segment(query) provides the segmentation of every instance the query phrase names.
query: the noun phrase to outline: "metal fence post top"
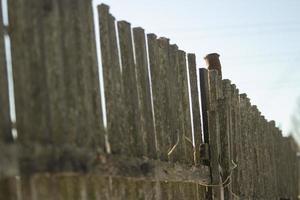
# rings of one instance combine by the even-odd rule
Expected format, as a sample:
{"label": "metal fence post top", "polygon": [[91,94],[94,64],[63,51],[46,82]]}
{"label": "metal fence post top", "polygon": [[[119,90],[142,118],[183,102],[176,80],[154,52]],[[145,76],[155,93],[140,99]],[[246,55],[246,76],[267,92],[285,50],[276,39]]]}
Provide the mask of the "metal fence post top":
{"label": "metal fence post top", "polygon": [[219,57],[221,56],[217,53],[209,53],[211,54],[207,54],[204,58],[204,59],[206,62],[208,70],[217,70],[222,77],[222,69]]}

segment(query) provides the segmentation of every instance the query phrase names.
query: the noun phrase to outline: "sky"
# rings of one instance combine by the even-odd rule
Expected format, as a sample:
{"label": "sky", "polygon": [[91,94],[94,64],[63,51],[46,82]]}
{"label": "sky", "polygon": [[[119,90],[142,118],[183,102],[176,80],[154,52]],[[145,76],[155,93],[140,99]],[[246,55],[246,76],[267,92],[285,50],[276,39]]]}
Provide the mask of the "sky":
{"label": "sky", "polygon": [[116,0],[95,0],[96,3],[104,3],[110,6],[110,12],[119,20],[125,20],[131,23],[133,27],[140,26],[144,28],[147,33],[154,33],[159,36],[170,38],[170,42],[176,44],[188,53],[196,53],[198,67],[206,67],[203,58],[206,54],[214,52],[219,53],[222,66],[223,78],[229,79],[239,87],[241,93],[247,93],[253,105],[257,105],[262,114],[269,120],[275,120],[278,127],[282,129],[285,135],[291,130],[291,116],[296,107],[296,102],[300,94],[300,66],[297,65],[300,57],[300,1],[296,0],[214,0],[187,0],[183,1],[169,0],[128,0],[124,1]]}

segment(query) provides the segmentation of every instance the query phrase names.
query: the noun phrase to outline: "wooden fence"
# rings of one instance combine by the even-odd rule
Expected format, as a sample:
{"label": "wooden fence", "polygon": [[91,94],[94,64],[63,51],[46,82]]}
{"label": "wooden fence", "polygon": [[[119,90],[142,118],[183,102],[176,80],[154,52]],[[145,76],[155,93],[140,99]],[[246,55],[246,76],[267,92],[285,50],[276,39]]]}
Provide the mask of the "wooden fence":
{"label": "wooden fence", "polygon": [[[282,137],[281,131],[275,126],[275,122],[266,120],[245,94],[239,94],[237,87],[228,80],[222,79],[221,68],[217,54],[211,54],[206,57],[208,69],[201,68],[198,75],[195,54],[187,54],[166,38],[158,37],[154,34],[146,34],[141,27],[132,28],[127,21],[117,21],[109,12],[109,7],[105,5],[97,6],[97,13],[93,13],[92,1],[85,0],[14,0],[8,2],[9,26],[0,25],[0,165],[0,200],[44,200],[155,199],[227,199],[297,199],[299,161],[296,156],[297,146],[292,138]],[[16,116],[16,122],[11,122],[9,98],[6,54],[4,46],[4,35],[10,36]],[[95,31],[93,14],[98,16],[99,30]],[[98,59],[96,49],[97,41],[100,48]],[[17,137],[11,133],[17,131]]]}

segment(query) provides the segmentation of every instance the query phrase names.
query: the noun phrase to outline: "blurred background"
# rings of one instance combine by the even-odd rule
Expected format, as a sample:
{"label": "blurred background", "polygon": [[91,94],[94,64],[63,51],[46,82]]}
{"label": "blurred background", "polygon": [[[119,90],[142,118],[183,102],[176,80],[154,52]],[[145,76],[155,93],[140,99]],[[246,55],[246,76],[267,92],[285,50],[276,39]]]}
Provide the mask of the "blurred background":
{"label": "blurred background", "polygon": [[253,0],[249,1],[233,0],[188,0],[184,1],[164,0],[128,0],[124,1],[116,0],[94,0],[95,4],[105,3],[111,7],[111,11],[117,19],[131,22],[133,26],[141,26],[149,33],[155,33],[159,36],[169,37],[171,43],[175,43],[182,49],[190,53],[196,53],[198,67],[205,67],[203,57],[209,53],[216,52],[220,54],[223,70],[223,77],[230,79],[237,85],[241,93],[247,93],[251,100],[252,104],[255,104],[268,120],[275,120],[277,124],[283,131],[284,135],[292,134],[300,143],[300,68],[298,63],[300,56],[300,0]]}

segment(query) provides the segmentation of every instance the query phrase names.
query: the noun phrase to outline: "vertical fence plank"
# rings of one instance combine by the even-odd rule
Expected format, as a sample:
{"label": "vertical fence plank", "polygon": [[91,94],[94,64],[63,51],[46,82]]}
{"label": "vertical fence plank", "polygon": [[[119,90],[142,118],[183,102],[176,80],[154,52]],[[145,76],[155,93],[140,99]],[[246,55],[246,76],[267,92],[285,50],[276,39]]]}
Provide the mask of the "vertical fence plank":
{"label": "vertical fence plank", "polygon": [[79,184],[80,180],[80,177],[76,175],[67,175],[65,176],[59,176],[55,177],[55,184],[57,188],[57,193],[54,194],[55,195],[57,194],[56,199],[61,200],[81,200],[81,197],[80,192],[81,192],[80,188],[81,184]]}
{"label": "vertical fence plank", "polygon": [[285,187],[285,182],[284,178],[285,174],[283,173],[285,169],[284,165],[281,164],[284,163],[284,154],[283,141],[283,137],[281,132],[282,131],[278,129],[278,145],[277,143],[278,149],[278,161],[279,171],[282,173],[279,173],[279,181],[281,186],[279,192],[280,190],[280,198],[284,198],[286,196]]}
{"label": "vertical fence plank", "polygon": [[250,99],[247,99],[247,103],[248,111],[247,116],[248,114],[248,130],[247,134],[248,148],[249,159],[248,166],[248,174],[250,186],[249,187],[249,196],[253,196],[255,183],[256,180],[254,175],[255,171],[255,153],[254,149],[255,149],[254,136],[255,126],[253,126],[255,119],[255,113],[250,102]]}
{"label": "vertical fence plank", "polygon": [[233,83],[231,86],[231,100],[232,98],[231,104],[232,110],[231,108],[232,120],[232,126],[231,141],[232,149],[231,147],[232,159],[233,161],[236,165],[232,172],[232,189],[233,193],[238,194],[240,194],[240,162],[242,155],[241,147],[240,126],[239,113],[240,115],[239,106],[239,91]]}
{"label": "vertical fence plank", "polygon": [[41,174],[39,175],[35,175],[31,178],[33,187],[32,188],[33,192],[32,199],[38,199],[51,200],[55,199],[56,194],[57,194],[55,190],[54,179],[49,175]]}
{"label": "vertical fence plank", "polygon": [[148,34],[148,43],[150,64],[152,88],[153,94],[153,100],[156,131],[157,146],[158,156],[163,160],[167,160],[167,156],[169,147],[166,143],[167,142],[165,137],[167,133],[166,132],[167,122],[166,115],[167,107],[168,109],[166,94],[166,64],[163,62],[167,62],[167,55],[166,51],[167,45],[163,44],[169,42],[162,39],[159,42],[154,34]]}
{"label": "vertical fence plank", "polygon": [[84,95],[84,111],[85,115],[81,116],[80,120],[84,119],[83,127],[86,127],[88,132],[82,134],[82,138],[87,137],[86,144],[91,145],[98,148],[104,146],[104,128],[103,123],[100,93],[99,75],[99,71],[97,62],[96,49],[96,45],[93,15],[92,1],[79,1],[78,2],[79,23],[78,21],[81,34],[80,37],[81,49],[80,53],[82,57],[81,59],[80,66],[83,70],[84,74],[79,82],[83,81],[81,91],[79,91],[79,95]]}
{"label": "vertical fence plank", "polygon": [[[203,134],[204,142],[210,145],[210,138],[211,140],[209,133],[209,124],[208,119],[210,107],[210,103],[209,87],[208,70],[204,68],[200,68],[199,71],[200,82],[201,106],[202,115],[203,129]],[[211,167],[216,163],[213,163],[214,159],[210,159],[216,154],[212,154],[214,149],[213,150],[210,146],[209,151],[209,160],[205,160],[202,162],[206,165],[210,166],[210,174],[212,183],[219,182],[215,180],[216,174],[217,173],[216,168]],[[213,198],[212,195],[212,188],[208,188],[207,194],[207,198]]]}
{"label": "vertical fence plank", "polygon": [[153,102],[154,111],[155,127],[155,135],[156,143],[157,157],[160,157],[161,152],[162,140],[161,138],[163,130],[163,126],[161,118],[162,118],[160,103],[161,96],[160,95],[159,90],[161,83],[160,76],[158,50],[158,44],[156,38],[158,37],[154,34],[147,34],[148,48],[151,77],[152,88]]}
{"label": "vertical fence plank", "polygon": [[15,95],[17,118],[18,123],[17,126],[19,133],[19,139],[24,142],[35,141],[38,139],[45,141],[45,139],[49,138],[49,128],[47,124],[48,120],[47,116],[48,112],[46,107],[47,97],[47,93],[45,87],[46,83],[45,68],[40,66],[42,64],[41,45],[41,35],[40,29],[41,11],[41,2],[33,1],[21,2],[23,1],[10,1],[8,3],[10,24],[13,28],[10,31],[12,51],[12,60],[14,76]]}
{"label": "vertical fence plank", "polygon": [[[263,179],[262,175],[263,163],[264,162],[263,157],[262,146],[261,144],[262,142],[261,136],[263,133],[262,119],[261,114],[258,110],[258,122],[257,129],[258,127],[257,134],[257,146],[256,144],[258,160],[257,167],[258,172],[257,176],[257,181],[258,185],[263,185]],[[262,193],[263,188],[258,186],[257,189],[256,199],[257,198],[263,198],[263,194]]]}
{"label": "vertical fence plank", "polygon": [[64,83],[64,73],[63,50],[60,44],[56,44],[62,41],[62,34],[60,13],[59,6],[59,2],[56,0],[51,1],[43,1],[44,4],[43,7],[48,8],[49,11],[45,14],[41,22],[42,30],[46,33],[42,39],[42,51],[44,55],[44,66],[47,72],[47,80],[46,78],[49,94],[49,103],[50,117],[49,115],[51,125],[52,133],[51,140],[57,144],[61,144],[66,141],[68,136],[65,132],[67,124],[65,120],[66,114],[65,88]]}
{"label": "vertical fence plank", "polygon": [[292,168],[291,172],[291,176],[292,180],[291,180],[293,184],[292,191],[292,198],[296,199],[298,195],[299,189],[298,191],[299,180],[299,176],[298,172],[299,170],[299,166],[297,158],[297,153],[299,150],[298,144],[293,136],[289,136],[290,146],[291,153],[292,157],[292,159],[290,160]]}
{"label": "vertical fence plank", "polygon": [[179,53],[177,45],[171,45],[169,48],[169,60],[170,60],[168,77],[169,81],[169,97],[170,101],[169,106],[170,111],[172,111],[172,121],[171,119],[172,132],[171,136],[174,149],[169,151],[170,153],[169,158],[174,161],[184,161],[185,157],[184,159],[185,153],[183,147],[183,142],[181,139],[181,135],[183,131],[182,114],[182,108],[180,92],[181,92],[180,81],[179,76],[180,78],[179,69]]}
{"label": "vertical fence plank", "polygon": [[275,145],[274,133],[275,127],[275,120],[274,122],[273,120],[269,122],[269,126],[270,128],[269,133],[270,147],[271,165],[271,175],[272,191],[272,197],[274,198],[278,198],[277,191],[278,193],[277,184],[277,178],[276,180],[277,174],[276,170],[275,155],[276,157],[275,150],[276,146]]}
{"label": "vertical fence plank", "polygon": [[154,123],[152,111],[151,92],[150,84],[150,80],[148,68],[148,62],[146,46],[145,35],[143,28],[134,28],[133,31],[136,63],[135,67],[137,80],[138,92],[139,103],[140,109],[140,122],[142,138],[142,141],[139,141],[144,145],[143,150],[143,155],[146,155],[154,159],[156,153],[155,144]]}
{"label": "vertical fence plank", "polygon": [[220,157],[220,165],[222,169],[221,171],[222,181],[226,187],[224,189],[224,198],[227,199],[231,199],[231,183],[230,185],[231,178],[227,178],[231,176],[231,141],[230,143],[231,138],[232,128],[231,123],[232,125],[231,118],[231,90],[230,81],[226,79],[222,81],[223,98],[218,100],[218,105],[220,133],[221,148]]}
{"label": "vertical fence plank", "polygon": [[8,79],[7,75],[7,68],[5,54],[4,36],[5,32],[5,28],[3,24],[2,13],[2,1],[0,1],[0,53],[0,102],[0,106],[1,110],[0,115],[0,142],[4,141],[5,142],[12,142],[13,140],[11,132],[10,109],[9,104]]}
{"label": "vertical fence plank", "polygon": [[250,181],[249,176],[248,169],[249,159],[248,138],[248,107],[247,98],[246,94],[242,94],[241,93],[240,98],[241,120],[241,131],[242,143],[243,149],[242,149],[244,157],[242,161],[241,160],[242,176],[242,183],[243,187],[241,190],[241,197],[243,198],[248,196],[249,194]]}
{"label": "vertical fence plank", "polygon": [[99,18],[99,26],[101,49],[101,56],[103,75],[104,89],[105,93],[106,111],[107,124],[106,131],[106,148],[108,152],[116,153],[125,152],[128,147],[128,142],[127,137],[125,137],[123,133],[125,117],[124,116],[122,100],[122,84],[121,69],[119,61],[118,49],[116,36],[115,23],[114,19],[109,15],[109,9],[107,5],[102,4],[98,6]]}
{"label": "vertical fence plank", "polygon": [[204,141],[205,143],[209,143],[208,124],[208,118],[209,102],[209,93],[208,88],[209,90],[208,79],[208,73],[207,69],[203,68],[201,68],[199,69],[200,85],[201,103],[202,116],[203,126],[203,134]]}
{"label": "vertical fence plank", "polygon": [[[219,158],[221,149],[220,148],[220,135],[219,130],[220,132],[219,125],[219,117],[217,109],[217,102],[220,96],[219,91],[219,89],[220,85],[218,76],[219,76],[218,72],[214,70],[210,70],[209,73],[209,97],[210,103],[209,101],[210,107],[209,105],[208,120],[208,129],[210,149],[210,155],[211,155],[210,159],[212,171],[213,181],[214,184],[220,184],[219,167]],[[215,194],[219,195],[218,193]]]}
{"label": "vertical fence plank", "polygon": [[123,131],[126,137],[128,137],[130,141],[129,144],[130,152],[134,155],[140,155],[142,152],[142,143],[139,141],[142,141],[142,135],[140,131],[139,120],[138,122],[139,116],[139,112],[137,84],[136,80],[134,59],[132,41],[131,31],[131,27],[129,23],[124,21],[119,21],[118,24],[119,41],[120,47],[122,66],[122,75],[124,90],[124,101],[126,117],[126,127]]}
{"label": "vertical fence plank", "polygon": [[260,172],[259,167],[261,164],[259,148],[260,135],[259,130],[259,120],[260,114],[257,108],[257,106],[252,106],[251,108],[251,112],[252,112],[254,117],[252,126],[254,127],[252,136],[253,138],[253,151],[254,155],[253,160],[253,176],[252,174],[254,181],[255,179],[256,184],[254,184],[253,193],[253,198],[260,198],[259,195],[259,186],[260,188],[259,179],[259,174]]}
{"label": "vertical fence plank", "polygon": [[182,105],[183,123],[184,131],[182,137],[183,143],[185,147],[186,156],[186,162],[191,163],[194,161],[193,156],[192,130],[190,113],[189,90],[188,85],[187,72],[186,53],[183,51],[179,51],[179,76],[181,91],[181,95],[182,101],[181,99]]}
{"label": "vertical fence plank", "polygon": [[[220,97],[220,91],[221,85],[219,77],[220,76],[216,70],[210,70],[208,75],[209,95],[209,99],[208,122],[208,132],[209,136],[210,154],[210,163],[212,179],[212,183],[215,184],[220,184],[219,162],[220,152],[221,152],[220,135],[219,118],[219,114],[217,108],[217,104],[218,100]],[[213,194],[214,198],[221,198],[222,194],[219,187],[215,187],[217,188],[213,188]]]}
{"label": "vertical fence plank", "polygon": [[274,198],[278,199],[279,198],[278,194],[279,188],[279,184],[277,179],[278,175],[277,174],[276,159],[277,156],[276,151],[276,128],[275,121],[271,120],[273,121],[270,121],[271,129],[270,133],[271,139],[271,145],[272,151],[271,149],[272,155],[272,167],[273,175],[272,175],[273,189]]}
{"label": "vertical fence plank", "polygon": [[261,184],[263,188],[260,189],[260,194],[261,198],[266,198],[267,187],[266,184],[266,173],[265,175],[266,169],[266,159],[265,148],[265,144],[264,135],[266,130],[265,117],[262,115],[260,116],[261,120],[260,144],[262,164],[260,170]]}
{"label": "vertical fence plank", "polygon": [[267,125],[266,138],[267,156],[268,160],[267,161],[269,170],[267,171],[268,181],[269,186],[268,189],[268,195],[269,197],[274,199],[275,198],[274,194],[275,196],[273,185],[274,187],[274,183],[273,178],[272,180],[274,174],[273,170],[272,157],[271,150],[272,141],[270,137],[270,132],[272,131],[272,127],[269,121],[266,121]]}
{"label": "vertical fence plank", "polygon": [[196,58],[195,54],[188,54],[188,65],[190,82],[191,94],[192,108],[193,120],[194,138],[195,144],[194,148],[195,164],[199,164],[200,158],[200,144],[202,143],[201,122],[200,112],[199,99],[198,85],[197,78],[197,74],[198,72],[196,64]]}
{"label": "vertical fence plank", "polygon": [[83,103],[82,94],[79,94],[80,86],[81,86],[78,80],[78,76],[83,75],[83,72],[78,65],[80,64],[81,60],[80,44],[79,40],[80,36],[78,20],[78,1],[71,2],[68,0],[63,1],[59,1],[59,11],[61,16],[62,40],[62,50],[64,69],[63,73],[64,73],[65,94],[66,108],[66,113],[65,118],[68,125],[66,128],[68,140],[70,143],[74,143],[79,142],[80,138],[76,138],[76,135],[84,133],[85,132],[78,132],[84,130],[83,126],[82,121],[77,121],[83,111],[82,107]]}
{"label": "vertical fence plank", "polygon": [[156,119],[162,121],[162,130],[160,140],[161,138],[161,144],[160,148],[161,152],[161,159],[163,160],[167,160],[168,158],[168,153],[172,147],[171,135],[173,130],[170,126],[170,122],[172,115],[170,111],[170,105],[169,90],[168,71],[170,67],[169,66],[169,39],[165,38],[160,38],[157,40],[158,46],[158,57],[159,55],[158,61],[160,84],[159,88],[160,106],[160,119]]}
{"label": "vertical fence plank", "polygon": [[179,133],[179,125],[178,114],[176,107],[178,104],[178,97],[177,93],[178,89],[178,84],[177,79],[178,75],[177,73],[178,61],[177,57],[178,53],[178,49],[176,45],[169,45],[168,43],[167,48],[167,56],[168,60],[167,65],[167,71],[166,75],[167,81],[167,85],[168,107],[168,114],[167,112],[168,120],[168,138],[169,142],[168,157],[170,161],[178,161],[179,159],[179,155],[180,149],[177,145],[175,148],[173,152],[169,153],[172,149],[177,143],[177,141]]}
{"label": "vertical fence plank", "polygon": [[281,198],[285,198],[288,199],[290,198],[289,194],[290,195],[289,189],[290,189],[288,181],[288,173],[290,169],[290,168],[289,164],[287,160],[288,154],[288,145],[287,138],[283,137],[281,139],[281,162],[285,164],[281,166],[282,171],[282,180],[281,185],[283,189],[283,192]]}
{"label": "vertical fence plank", "polygon": [[71,131],[71,141],[72,141],[81,146],[90,145],[94,140],[92,131],[95,131],[91,125],[96,123],[100,123],[100,120],[94,122],[94,116],[92,112],[99,112],[99,107],[94,109],[90,106],[92,105],[93,85],[91,85],[97,83],[92,81],[95,77],[91,75],[98,70],[92,69],[97,67],[96,58],[96,51],[94,43],[95,41],[93,35],[94,35],[92,19],[89,15],[92,15],[92,6],[90,1],[85,2],[64,0],[65,1],[59,1],[62,26],[63,40],[62,44],[63,51],[64,73],[64,77],[66,88],[65,94],[67,113],[66,117],[67,123],[71,125],[66,129]]}
{"label": "vertical fence plank", "polygon": [[3,176],[0,180],[0,199],[7,200],[18,200],[21,198],[20,193],[21,193],[19,185],[19,180],[17,177],[3,178]]}

